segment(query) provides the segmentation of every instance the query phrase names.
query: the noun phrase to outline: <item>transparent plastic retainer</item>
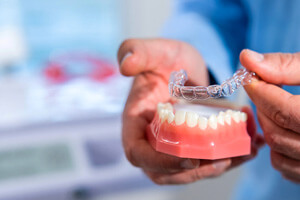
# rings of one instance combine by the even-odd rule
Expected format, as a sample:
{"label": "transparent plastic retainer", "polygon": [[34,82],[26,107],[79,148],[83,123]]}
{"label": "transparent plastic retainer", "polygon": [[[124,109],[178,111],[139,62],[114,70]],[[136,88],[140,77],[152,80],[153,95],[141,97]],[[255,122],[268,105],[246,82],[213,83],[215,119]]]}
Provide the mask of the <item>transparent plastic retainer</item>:
{"label": "transparent plastic retainer", "polygon": [[171,96],[178,98],[182,98],[186,100],[203,100],[211,98],[215,98],[226,97],[231,95],[240,87],[251,83],[253,77],[257,77],[255,73],[247,70],[245,68],[241,68],[236,71],[232,77],[226,80],[220,85],[211,85],[207,87],[203,86],[184,86],[184,85],[188,79],[187,74],[184,70],[176,71],[172,72],[170,76],[169,83],[169,92]]}

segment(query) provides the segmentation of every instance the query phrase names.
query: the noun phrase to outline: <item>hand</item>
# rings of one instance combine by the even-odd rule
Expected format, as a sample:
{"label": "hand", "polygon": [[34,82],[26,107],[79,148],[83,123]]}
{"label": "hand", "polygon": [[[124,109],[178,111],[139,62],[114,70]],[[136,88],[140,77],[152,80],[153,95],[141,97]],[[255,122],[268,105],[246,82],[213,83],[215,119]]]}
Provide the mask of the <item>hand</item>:
{"label": "hand", "polygon": [[300,53],[288,54],[277,53],[261,55],[249,50],[243,50],[240,56],[240,59],[243,66],[252,71],[256,72],[263,81],[256,81],[245,88],[249,96],[257,107],[258,118],[264,134],[267,143],[271,149],[271,159],[273,167],[279,171],[287,179],[300,183],[300,96],[290,94],[276,85],[300,85]]}
{"label": "hand", "polygon": [[170,73],[175,70],[184,69],[186,70],[192,83],[199,85],[207,85],[209,81],[208,78],[208,73],[203,60],[199,53],[194,48],[187,44],[179,41],[159,39],[143,40],[138,40],[132,39],[124,42],[121,46],[118,53],[118,58],[121,74],[128,76],[136,76],[125,107],[123,115],[123,122],[122,137],[124,149],[128,160],[135,166],[140,167],[156,184],[172,184],[187,183],[208,177],[216,176],[221,174],[228,169],[254,157],[257,151],[257,144],[261,144],[261,138],[255,136],[256,132],[253,116],[247,108],[243,111],[248,112],[249,118],[249,130],[255,142],[251,155],[232,159],[226,159],[215,161],[210,161],[194,159],[184,159],[157,152],[149,144],[145,136],[146,127],[153,119],[158,102],[166,102],[171,100],[168,91],[168,81]]}

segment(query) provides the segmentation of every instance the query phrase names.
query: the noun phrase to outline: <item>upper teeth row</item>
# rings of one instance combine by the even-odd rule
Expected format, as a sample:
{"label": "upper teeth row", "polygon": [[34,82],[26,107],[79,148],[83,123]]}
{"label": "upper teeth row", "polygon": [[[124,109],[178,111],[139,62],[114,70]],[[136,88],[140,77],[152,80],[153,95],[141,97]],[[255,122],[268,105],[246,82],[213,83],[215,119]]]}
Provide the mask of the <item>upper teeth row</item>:
{"label": "upper teeth row", "polygon": [[174,120],[176,125],[180,125],[186,122],[187,126],[192,127],[194,127],[198,125],[199,128],[204,130],[205,129],[209,126],[213,129],[217,129],[218,125],[218,124],[223,125],[226,123],[231,126],[231,119],[233,119],[237,124],[241,121],[245,122],[247,119],[247,114],[243,112],[238,111],[228,110],[225,112],[220,111],[218,115],[213,114],[208,118],[201,116],[198,115],[198,113],[185,111],[181,110],[176,111],[175,115],[174,115],[172,106],[170,103],[164,104],[159,103],[157,108],[159,116],[161,122],[167,121],[168,123],[172,123]]}

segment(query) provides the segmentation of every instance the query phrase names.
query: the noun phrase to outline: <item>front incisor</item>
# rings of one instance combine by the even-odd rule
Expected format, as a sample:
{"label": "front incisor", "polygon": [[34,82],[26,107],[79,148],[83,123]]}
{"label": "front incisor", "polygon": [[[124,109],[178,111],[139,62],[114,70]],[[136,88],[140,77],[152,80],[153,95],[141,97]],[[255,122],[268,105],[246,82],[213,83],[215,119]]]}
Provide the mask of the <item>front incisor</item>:
{"label": "front incisor", "polygon": [[213,129],[217,129],[218,125],[217,123],[217,119],[216,114],[215,116],[214,114],[210,116],[208,120],[208,122],[209,126]]}
{"label": "front incisor", "polygon": [[187,112],[186,115],[186,120],[187,126],[191,127],[195,127],[198,123],[198,121],[199,115],[197,113],[191,112]]}
{"label": "front incisor", "polygon": [[200,129],[205,130],[207,128],[208,124],[208,119],[206,117],[200,116],[198,120],[199,126]]}
{"label": "front incisor", "polygon": [[185,121],[186,113],[187,112],[180,110],[176,112],[175,115],[175,121],[176,125],[180,125],[184,123]]}

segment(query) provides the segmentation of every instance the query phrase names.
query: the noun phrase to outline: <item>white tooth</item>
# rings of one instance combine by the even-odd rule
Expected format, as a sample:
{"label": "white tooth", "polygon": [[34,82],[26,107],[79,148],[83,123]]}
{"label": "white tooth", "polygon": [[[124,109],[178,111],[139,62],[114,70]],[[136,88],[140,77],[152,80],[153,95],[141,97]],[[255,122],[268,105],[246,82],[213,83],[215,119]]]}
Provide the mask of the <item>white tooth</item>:
{"label": "white tooth", "polygon": [[232,115],[233,113],[233,111],[229,109],[229,110],[226,111],[226,114]]}
{"label": "white tooth", "polygon": [[224,117],[221,113],[217,116],[217,120],[219,124],[224,125]]}
{"label": "white tooth", "polygon": [[173,112],[170,112],[169,111],[168,116],[167,120],[169,124],[173,122],[175,116],[174,116]]}
{"label": "white tooth", "polygon": [[162,118],[164,113],[163,109],[160,109],[158,112],[159,118],[161,119]]}
{"label": "white tooth", "polygon": [[158,103],[157,106],[157,110],[158,112],[162,109],[164,108],[164,104],[162,103]]}
{"label": "white tooth", "polygon": [[206,118],[202,116],[200,116],[198,122],[199,120],[199,128],[203,130],[207,128],[208,122],[207,118]]}
{"label": "white tooth", "polygon": [[168,103],[166,103],[164,108],[168,110],[173,112],[173,108],[172,104]]}
{"label": "white tooth", "polygon": [[241,112],[240,117],[243,122],[246,122],[247,120],[247,114],[243,112]]}
{"label": "white tooth", "polygon": [[209,126],[213,129],[217,129],[217,119],[216,114],[215,116],[214,114],[210,116],[208,120],[208,122]]}
{"label": "white tooth", "polygon": [[224,117],[226,115],[225,112],[222,111],[218,114]]}
{"label": "white tooth", "polygon": [[189,127],[195,127],[197,125],[199,116],[197,113],[191,112],[187,112],[186,115],[186,122]]}
{"label": "white tooth", "polygon": [[166,119],[167,119],[169,111],[164,109],[160,110],[159,114],[159,118],[160,118],[162,124]]}
{"label": "white tooth", "polygon": [[239,112],[234,112],[232,115],[232,117],[236,123],[239,123],[240,121],[240,116]]}
{"label": "white tooth", "polygon": [[229,125],[231,125],[231,115],[230,114],[226,114],[224,118],[225,118],[225,122]]}
{"label": "white tooth", "polygon": [[176,112],[175,115],[175,121],[176,125],[180,125],[184,123],[185,122],[185,118],[186,112],[181,110],[180,110]]}

